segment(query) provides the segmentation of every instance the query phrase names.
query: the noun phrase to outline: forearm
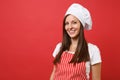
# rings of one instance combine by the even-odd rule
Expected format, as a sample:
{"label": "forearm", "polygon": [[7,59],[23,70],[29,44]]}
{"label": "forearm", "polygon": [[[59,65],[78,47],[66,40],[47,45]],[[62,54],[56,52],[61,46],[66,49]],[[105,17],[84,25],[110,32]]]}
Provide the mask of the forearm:
{"label": "forearm", "polygon": [[93,65],[92,68],[92,80],[101,80],[101,63],[100,63]]}
{"label": "forearm", "polygon": [[50,80],[54,80],[54,76],[55,70],[55,65],[54,67],[50,77]]}
{"label": "forearm", "polygon": [[54,73],[53,71],[50,77],[50,80],[53,80],[54,78]]}

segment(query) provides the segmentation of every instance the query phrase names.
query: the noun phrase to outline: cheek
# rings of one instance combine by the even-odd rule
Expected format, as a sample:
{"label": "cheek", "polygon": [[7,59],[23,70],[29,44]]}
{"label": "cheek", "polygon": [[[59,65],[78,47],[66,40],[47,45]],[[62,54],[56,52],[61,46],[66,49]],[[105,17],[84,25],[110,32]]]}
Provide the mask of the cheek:
{"label": "cheek", "polygon": [[80,33],[80,30],[81,26],[79,25],[78,24],[77,28]]}
{"label": "cheek", "polygon": [[78,33],[80,33],[80,27],[78,30]]}
{"label": "cheek", "polygon": [[66,32],[68,29],[68,27],[66,25],[65,28]]}
{"label": "cheek", "polygon": [[78,29],[80,32],[80,27]]}

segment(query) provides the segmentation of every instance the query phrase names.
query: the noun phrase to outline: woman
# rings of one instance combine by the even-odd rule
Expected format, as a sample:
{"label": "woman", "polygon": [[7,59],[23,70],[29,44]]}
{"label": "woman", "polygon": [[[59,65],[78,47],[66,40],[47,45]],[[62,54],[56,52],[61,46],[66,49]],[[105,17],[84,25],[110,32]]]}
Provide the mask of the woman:
{"label": "woman", "polygon": [[92,80],[100,80],[101,78],[101,61],[100,52],[97,46],[93,44],[89,43],[85,40],[84,33],[84,29],[90,30],[92,27],[92,22],[91,17],[89,12],[86,8],[79,4],[75,3],[68,8],[68,9],[65,15],[63,22],[63,38],[62,42],[58,43],[53,53],[53,55],[55,58],[53,64],[54,62],[54,66],[53,71],[51,75],[50,80],[88,80],[90,79],[89,74],[90,76],[90,70],[92,73]]}

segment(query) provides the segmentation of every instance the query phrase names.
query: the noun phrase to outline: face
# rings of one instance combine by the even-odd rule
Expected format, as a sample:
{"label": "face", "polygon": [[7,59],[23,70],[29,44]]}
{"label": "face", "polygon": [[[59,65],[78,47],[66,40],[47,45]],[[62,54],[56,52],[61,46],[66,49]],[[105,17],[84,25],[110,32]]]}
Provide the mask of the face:
{"label": "face", "polygon": [[80,25],[81,25],[79,20],[74,16],[73,15],[69,15],[66,17],[65,24],[65,29],[68,35],[73,39],[78,38],[78,36],[80,32]]}

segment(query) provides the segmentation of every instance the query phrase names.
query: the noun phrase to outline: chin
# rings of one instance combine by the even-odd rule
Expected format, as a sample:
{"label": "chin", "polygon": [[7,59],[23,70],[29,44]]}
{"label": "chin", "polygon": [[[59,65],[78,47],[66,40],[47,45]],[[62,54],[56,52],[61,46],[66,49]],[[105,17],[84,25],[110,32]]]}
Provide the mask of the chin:
{"label": "chin", "polygon": [[70,38],[73,39],[77,39],[79,37],[75,35],[70,35]]}
{"label": "chin", "polygon": [[71,39],[75,39],[79,37],[75,36],[71,36],[70,35]]}

